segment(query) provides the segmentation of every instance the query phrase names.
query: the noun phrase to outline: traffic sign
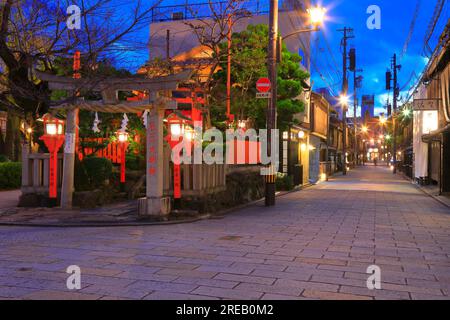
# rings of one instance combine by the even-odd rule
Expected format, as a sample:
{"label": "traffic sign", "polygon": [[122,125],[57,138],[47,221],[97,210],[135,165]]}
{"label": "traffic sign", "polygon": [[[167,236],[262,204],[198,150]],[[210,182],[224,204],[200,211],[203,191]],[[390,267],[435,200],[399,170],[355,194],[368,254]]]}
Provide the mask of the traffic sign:
{"label": "traffic sign", "polygon": [[269,92],[271,89],[271,83],[269,79],[267,78],[260,78],[256,83],[256,89],[260,92]]}
{"label": "traffic sign", "polygon": [[271,92],[259,92],[257,93],[256,94],[256,98],[259,99],[267,99],[271,98]]}

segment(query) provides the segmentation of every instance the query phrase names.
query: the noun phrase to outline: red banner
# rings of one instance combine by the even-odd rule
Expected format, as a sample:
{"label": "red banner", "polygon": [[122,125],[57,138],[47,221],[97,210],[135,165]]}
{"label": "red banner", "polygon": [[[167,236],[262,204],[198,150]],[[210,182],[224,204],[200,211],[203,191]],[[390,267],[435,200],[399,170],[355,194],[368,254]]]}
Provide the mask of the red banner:
{"label": "red banner", "polygon": [[51,152],[50,155],[49,176],[49,198],[57,199],[57,196],[57,152]]}
{"label": "red banner", "polygon": [[178,164],[174,164],[174,199],[180,199],[181,197],[181,178],[180,165]]}

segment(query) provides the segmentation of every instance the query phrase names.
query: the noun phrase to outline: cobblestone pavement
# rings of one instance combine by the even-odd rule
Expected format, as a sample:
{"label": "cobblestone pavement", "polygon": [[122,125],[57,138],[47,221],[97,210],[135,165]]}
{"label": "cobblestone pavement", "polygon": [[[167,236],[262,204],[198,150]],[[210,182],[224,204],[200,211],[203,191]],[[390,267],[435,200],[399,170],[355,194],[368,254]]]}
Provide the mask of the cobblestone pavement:
{"label": "cobblestone pavement", "polygon": [[[62,228],[0,227],[0,298],[45,299],[449,299],[450,281],[450,209],[418,190],[403,178],[395,177],[385,167],[365,167],[350,172],[347,176],[278,198],[277,207],[267,208],[259,205],[240,210],[221,219],[207,220],[196,223],[164,226],[108,228]],[[69,291],[66,287],[68,265],[78,265],[81,269],[81,290]],[[368,266],[374,264],[381,268],[381,290],[368,290],[366,283]]]}

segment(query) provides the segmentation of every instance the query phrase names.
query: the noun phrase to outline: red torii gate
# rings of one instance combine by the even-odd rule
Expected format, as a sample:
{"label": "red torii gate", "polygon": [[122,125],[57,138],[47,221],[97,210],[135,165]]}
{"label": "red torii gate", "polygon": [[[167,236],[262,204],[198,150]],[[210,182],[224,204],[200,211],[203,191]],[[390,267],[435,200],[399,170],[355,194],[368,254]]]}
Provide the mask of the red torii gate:
{"label": "red torii gate", "polygon": [[[177,89],[179,83],[187,81],[191,78],[192,71],[184,71],[178,74],[150,79],[140,77],[91,79],[87,78],[77,79],[52,75],[36,71],[37,77],[42,80],[48,82],[50,90],[64,90],[78,93],[82,89],[102,92],[102,101],[89,102],[79,99],[53,107],[51,109],[63,109],[67,111],[67,117],[65,137],[64,161],[61,196],[61,208],[71,208],[74,188],[74,175],[76,126],[78,122],[78,113],[80,109],[92,111],[114,113],[136,113],[150,110],[147,120],[146,145],[147,143],[146,198],[139,199],[139,214],[145,216],[165,215],[171,212],[171,199],[163,196],[163,122],[165,109],[176,109],[176,103],[170,97],[170,92]],[[118,101],[118,91],[150,91],[149,99],[133,102]]]}

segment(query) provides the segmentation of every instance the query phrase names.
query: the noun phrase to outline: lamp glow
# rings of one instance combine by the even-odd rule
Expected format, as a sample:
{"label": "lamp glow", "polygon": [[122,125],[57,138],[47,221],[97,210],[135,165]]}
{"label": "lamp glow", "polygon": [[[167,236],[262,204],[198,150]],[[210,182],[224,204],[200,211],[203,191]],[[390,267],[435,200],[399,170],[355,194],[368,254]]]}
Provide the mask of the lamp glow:
{"label": "lamp glow", "polygon": [[299,130],[298,137],[299,139],[303,139],[305,136],[305,132],[301,130],[300,132]]}
{"label": "lamp glow", "polygon": [[55,123],[47,123],[46,126],[46,133],[49,135],[56,135],[57,133],[57,127]]}
{"label": "lamp glow", "polygon": [[428,111],[424,111],[423,114],[423,133],[427,134],[438,129],[438,111],[432,110]]}
{"label": "lamp glow", "polygon": [[301,149],[301,151],[306,151],[307,147],[308,146],[304,143],[302,143],[300,147]]}
{"label": "lamp glow", "polygon": [[349,101],[349,97],[345,95],[341,95],[339,98],[340,103],[343,107],[344,106],[348,105]]}
{"label": "lamp glow", "polygon": [[192,141],[194,137],[194,131],[190,128],[186,128],[185,131],[184,135],[187,140]]}
{"label": "lamp glow", "polygon": [[128,133],[124,132],[119,132],[117,133],[118,139],[118,141],[122,143],[127,142],[128,138]]}
{"label": "lamp glow", "polygon": [[179,137],[182,133],[182,129],[181,124],[175,123],[170,125],[170,129],[171,135],[175,137]]}
{"label": "lamp glow", "polygon": [[326,9],[325,8],[317,7],[312,7],[314,8],[307,9],[307,11],[310,17],[311,24],[315,26],[321,25],[323,23],[325,16]]}

